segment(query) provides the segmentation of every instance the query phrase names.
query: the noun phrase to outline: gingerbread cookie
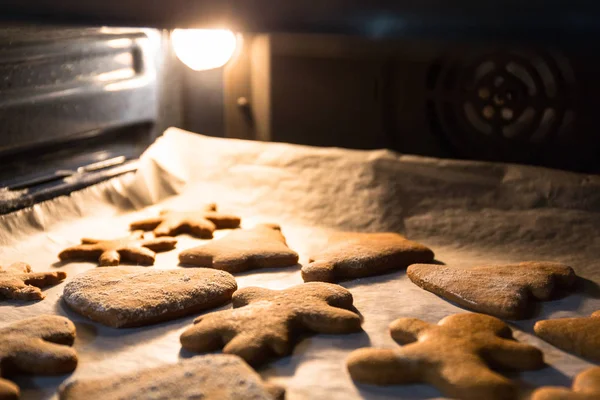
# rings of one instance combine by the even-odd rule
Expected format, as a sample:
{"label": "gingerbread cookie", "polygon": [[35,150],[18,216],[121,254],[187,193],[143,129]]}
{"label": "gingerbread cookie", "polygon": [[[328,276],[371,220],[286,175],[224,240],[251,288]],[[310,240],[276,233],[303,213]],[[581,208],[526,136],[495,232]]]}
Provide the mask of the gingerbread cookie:
{"label": "gingerbread cookie", "polygon": [[239,357],[231,355],[208,355],[196,357],[173,364],[139,371],[122,375],[111,376],[104,378],[71,382],[60,388],[60,400],[147,399],[159,399],[182,400],[194,399],[209,400],[266,400],[283,399],[284,392],[281,388],[265,383],[260,376]]}
{"label": "gingerbread cookie", "polygon": [[10,381],[0,378],[0,400],[18,400],[20,397],[20,389],[17,385]]}
{"label": "gingerbread cookie", "polygon": [[595,400],[600,399],[600,367],[592,367],[577,375],[574,381],[572,391],[566,388],[556,387],[544,387],[537,390],[532,395],[531,400]]}
{"label": "gingerbread cookie", "polygon": [[213,232],[217,229],[231,229],[238,228],[241,222],[241,218],[233,215],[223,214],[217,212],[216,204],[212,203],[205,206],[200,211],[177,211],[167,210],[161,211],[159,217],[145,219],[134,222],[130,225],[132,230],[140,229],[146,231],[153,230],[155,236],[175,236],[179,234],[186,233],[190,234],[199,238],[209,239],[213,237]]}
{"label": "gingerbread cookie", "polygon": [[600,363],[600,310],[593,313],[590,317],[568,318],[564,318],[538,321],[534,326],[534,330],[537,336],[557,347],[563,350]]}
{"label": "gingerbread cookie", "polygon": [[425,264],[416,264],[409,267],[406,273],[412,282],[426,290],[436,294],[465,308],[507,319],[520,319],[525,318],[534,299],[542,301],[549,299],[559,291],[570,289],[576,281],[576,276],[572,268],[562,264],[547,262],[524,262],[520,264],[479,266],[467,269],[443,265]]}
{"label": "gingerbread cookie", "polygon": [[1,377],[7,374],[21,373],[37,375],[57,375],[71,372],[77,367],[77,356],[75,350],[70,347],[75,341],[75,326],[67,318],[56,316],[39,316],[33,318],[25,319],[0,328],[0,399],[19,399],[19,390],[17,386]]}
{"label": "gingerbread cookie", "polygon": [[53,272],[43,272],[37,273],[31,272],[31,267],[27,264],[19,262],[6,267],[0,267],[0,299],[33,300],[40,300],[46,297],[40,289],[41,288],[58,284],[66,278],[66,273],[61,271]]}
{"label": "gingerbread cookie", "polygon": [[179,254],[179,259],[182,264],[188,264],[201,267],[206,267],[224,270],[233,273],[241,272],[252,269],[285,267],[297,264],[298,254],[288,247],[278,225],[268,224],[255,226],[253,229],[239,230],[229,233],[223,238],[212,241],[207,244],[184,251]]}
{"label": "gingerbread cookie", "polygon": [[59,254],[59,258],[64,261],[69,260],[80,260],[99,261],[99,266],[114,266],[119,265],[121,261],[129,262],[141,265],[154,265],[156,252],[162,252],[174,249],[177,242],[176,239],[167,237],[163,238],[147,239],[143,239],[143,232],[138,231],[132,233],[129,237],[112,240],[101,240],[85,238],[81,240],[82,244],[65,249]]}
{"label": "gingerbread cookie", "polygon": [[511,329],[501,320],[487,315],[466,313],[448,316],[435,325],[413,318],[399,318],[390,325],[391,337],[403,346],[397,349],[383,349],[367,348],[356,350],[347,358],[347,366],[352,378],[361,383],[381,385],[420,383],[426,383],[435,387],[445,395],[454,398],[468,400],[500,400],[516,398],[517,389],[510,380],[491,370],[489,366],[523,370],[540,369],[544,364],[542,352],[535,347],[517,342],[512,339]]}
{"label": "gingerbread cookie", "polygon": [[260,364],[273,356],[284,356],[292,353],[294,340],[300,333],[309,332],[337,334],[357,332],[361,330],[360,316],[351,310],[353,300],[350,292],[338,285],[317,282],[299,285],[283,290],[272,290],[255,287],[244,288],[236,292],[232,299],[233,309],[215,312],[197,318],[193,326],[180,335],[183,348],[195,352],[209,352],[222,348],[225,353],[236,354],[252,365]]}
{"label": "gingerbread cookie", "polygon": [[434,260],[434,254],[432,250],[419,243],[408,240],[401,235],[394,233],[365,233],[343,232],[331,236],[325,249],[309,258],[310,264],[302,267],[302,276],[305,282],[312,281],[335,282],[382,274],[392,271],[404,269],[413,263],[426,263]]}
{"label": "gingerbread cookie", "polygon": [[80,314],[110,327],[119,328],[141,326],[174,319],[224,304],[230,301],[231,297],[237,286],[234,278],[226,272],[207,269],[193,269],[161,270],[138,267],[118,267],[107,269],[93,269],[77,276],[65,286],[63,298],[67,305]]}

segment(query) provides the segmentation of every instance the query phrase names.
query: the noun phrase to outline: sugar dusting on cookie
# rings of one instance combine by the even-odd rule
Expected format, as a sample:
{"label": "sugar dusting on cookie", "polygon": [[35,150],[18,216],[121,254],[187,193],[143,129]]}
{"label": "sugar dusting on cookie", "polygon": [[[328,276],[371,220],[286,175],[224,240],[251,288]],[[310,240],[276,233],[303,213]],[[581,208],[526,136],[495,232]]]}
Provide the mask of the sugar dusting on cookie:
{"label": "sugar dusting on cookie", "polygon": [[239,357],[231,355],[207,355],[197,357],[174,364],[134,372],[123,375],[111,376],[99,379],[75,381],[68,383],[60,388],[60,399],[65,400],[110,398],[127,399],[158,399],[235,400],[275,400],[283,397],[283,390],[268,384]]}
{"label": "sugar dusting on cookie", "polygon": [[202,268],[169,270],[151,270],[141,267],[120,267],[116,268],[91,270],[76,277],[65,286],[63,300],[75,311],[89,318],[112,327],[127,327],[147,325],[180,317],[224,304],[229,301],[237,286],[234,278],[226,272]]}

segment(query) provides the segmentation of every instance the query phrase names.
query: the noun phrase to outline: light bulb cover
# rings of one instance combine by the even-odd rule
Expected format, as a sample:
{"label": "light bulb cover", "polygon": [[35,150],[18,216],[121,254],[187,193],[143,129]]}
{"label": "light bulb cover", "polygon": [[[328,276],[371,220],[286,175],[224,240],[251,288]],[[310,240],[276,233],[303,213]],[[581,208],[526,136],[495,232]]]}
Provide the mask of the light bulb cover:
{"label": "light bulb cover", "polygon": [[234,33],[229,30],[221,29],[175,29],[171,35],[171,39],[174,51],[180,61],[193,70],[199,71],[219,68],[225,65],[232,58],[236,51],[239,39]]}

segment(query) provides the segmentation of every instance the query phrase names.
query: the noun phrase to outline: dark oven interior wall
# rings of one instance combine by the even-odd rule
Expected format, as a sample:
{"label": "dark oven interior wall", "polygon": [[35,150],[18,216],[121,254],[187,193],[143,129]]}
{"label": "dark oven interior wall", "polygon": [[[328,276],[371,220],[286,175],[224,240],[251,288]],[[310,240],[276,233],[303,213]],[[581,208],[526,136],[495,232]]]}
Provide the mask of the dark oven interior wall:
{"label": "dark oven interior wall", "polygon": [[183,104],[182,123],[182,127],[193,132],[200,133],[205,135],[223,137],[225,132],[224,101],[224,68],[220,68],[204,71],[194,71],[179,62],[179,66],[182,71],[182,89],[181,96]]}
{"label": "dark oven interior wall", "polygon": [[161,56],[157,59],[158,83],[158,113],[155,131],[155,135],[159,135],[167,128],[172,126],[184,128],[184,98],[182,94],[184,89],[184,67],[175,54],[170,42],[170,33],[166,30],[162,32],[162,39]]}
{"label": "dark oven interior wall", "polygon": [[134,161],[168,126],[181,126],[182,112],[180,67],[170,45],[169,32],[152,29],[125,28],[40,26],[9,24],[0,27],[0,146],[0,214],[69,192],[134,168]]}
{"label": "dark oven interior wall", "polygon": [[[361,149],[388,148],[404,153],[443,157],[525,163],[588,172],[600,172],[600,141],[595,131],[595,93],[600,89],[598,52],[583,47],[473,43],[425,40],[370,41],[365,39],[335,36],[277,34],[246,36],[241,54],[216,75],[223,74],[224,128],[219,135],[322,146],[336,146]],[[209,114],[220,119],[221,113],[216,111]],[[217,101],[210,101],[211,107],[216,107]]]}
{"label": "dark oven interior wall", "polygon": [[[75,27],[71,28],[12,24],[0,26],[0,115],[3,125],[0,135],[0,154],[6,155],[89,138],[99,138],[113,131],[139,125],[148,126],[144,140],[146,145],[167,126],[181,124],[181,88],[178,65],[170,45],[168,31],[131,28]],[[132,145],[143,144],[132,138]]]}

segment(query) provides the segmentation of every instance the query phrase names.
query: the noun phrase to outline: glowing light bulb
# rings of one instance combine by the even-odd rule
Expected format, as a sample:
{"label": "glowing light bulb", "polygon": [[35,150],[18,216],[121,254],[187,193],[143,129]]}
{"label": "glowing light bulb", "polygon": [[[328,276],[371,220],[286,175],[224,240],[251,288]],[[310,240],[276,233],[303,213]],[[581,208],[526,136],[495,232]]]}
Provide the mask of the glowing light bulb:
{"label": "glowing light bulb", "polygon": [[171,35],[173,47],[176,55],[182,62],[190,68],[196,71],[214,69],[224,66],[233,56],[237,48],[238,40],[233,32],[228,30],[206,29],[175,29]]}

